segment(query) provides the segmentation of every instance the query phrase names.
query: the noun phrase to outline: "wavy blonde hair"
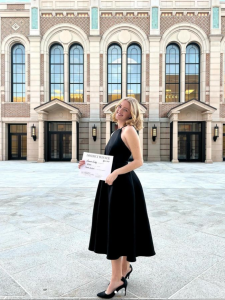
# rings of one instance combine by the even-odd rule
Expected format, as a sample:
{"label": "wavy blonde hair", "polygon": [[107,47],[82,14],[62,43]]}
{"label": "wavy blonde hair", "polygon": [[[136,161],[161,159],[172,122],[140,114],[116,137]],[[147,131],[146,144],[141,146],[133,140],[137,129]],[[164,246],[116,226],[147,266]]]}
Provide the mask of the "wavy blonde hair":
{"label": "wavy blonde hair", "polygon": [[117,108],[124,99],[130,103],[131,112],[131,116],[132,116],[130,119],[126,120],[126,125],[133,125],[137,131],[143,128],[143,122],[140,116],[140,108],[139,103],[137,99],[132,97],[125,97],[120,100],[115,107],[115,110],[113,114],[112,115],[112,121],[117,123],[118,120],[116,118],[116,112]]}

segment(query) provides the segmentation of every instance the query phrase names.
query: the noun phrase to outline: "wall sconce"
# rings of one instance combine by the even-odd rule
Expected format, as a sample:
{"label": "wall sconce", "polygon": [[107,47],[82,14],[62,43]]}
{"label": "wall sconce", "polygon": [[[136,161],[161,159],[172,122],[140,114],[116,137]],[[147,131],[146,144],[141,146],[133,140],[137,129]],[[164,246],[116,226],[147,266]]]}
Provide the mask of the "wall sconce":
{"label": "wall sconce", "polygon": [[152,140],[155,141],[157,136],[157,128],[154,123],[154,126],[152,128]]}
{"label": "wall sconce", "polygon": [[216,126],[214,128],[214,135],[213,140],[216,141],[216,140],[219,136],[219,129],[216,123]]}
{"label": "wall sconce", "polygon": [[34,123],[32,127],[31,125],[31,137],[33,137],[33,140],[36,141],[36,126],[34,126]]}
{"label": "wall sconce", "polygon": [[96,141],[97,135],[97,128],[94,123],[94,126],[92,128],[92,136],[94,141]]}

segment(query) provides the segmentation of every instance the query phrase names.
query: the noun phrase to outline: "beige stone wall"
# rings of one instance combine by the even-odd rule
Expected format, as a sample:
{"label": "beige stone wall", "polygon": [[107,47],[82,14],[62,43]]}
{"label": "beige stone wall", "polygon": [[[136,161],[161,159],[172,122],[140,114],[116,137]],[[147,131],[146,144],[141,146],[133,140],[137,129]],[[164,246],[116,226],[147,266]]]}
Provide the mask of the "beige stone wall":
{"label": "beige stone wall", "polygon": [[103,122],[101,124],[101,138],[100,136],[101,140],[101,154],[104,154],[104,152],[106,145],[106,124],[107,123]]}
{"label": "beige stone wall", "polygon": [[171,15],[173,16],[160,16],[160,34],[163,35],[165,31],[169,29],[172,26],[179,23],[186,22],[191,24],[198,25],[208,36],[210,33],[210,16],[197,16],[199,15],[190,16],[186,15],[180,16]]}
{"label": "beige stone wall", "polygon": [[170,159],[170,123],[168,122],[161,122],[160,125],[160,157],[161,161],[169,161]]}
{"label": "beige stone wall", "polygon": [[[225,103],[221,103],[223,104],[220,104],[220,116],[221,118],[225,118]],[[224,122],[225,124],[225,121]]]}
{"label": "beige stone wall", "polygon": [[118,24],[123,23],[131,24],[135,25],[141,29],[146,35],[147,36],[149,36],[150,32],[150,16],[144,17],[134,16],[130,17],[126,16],[119,16],[105,17],[101,17],[100,15],[100,35],[102,35],[111,27]]}
{"label": "beige stone wall", "polygon": [[79,16],[69,17],[66,16],[62,17],[58,17],[55,16],[51,17],[40,17],[40,25],[41,23],[40,32],[42,36],[46,33],[47,29],[48,30],[52,27],[61,23],[66,23],[75,25],[79,28],[83,30],[87,36],[89,35],[90,23],[90,18],[88,17],[77,17]]}
{"label": "beige stone wall", "polygon": [[[29,33],[30,19],[25,17],[18,17],[6,18],[2,17],[1,20],[1,41],[3,41],[5,37],[9,36],[7,35],[18,33],[23,35],[29,41],[28,37]],[[19,27],[16,31],[12,28],[12,27],[15,23],[20,26]]]}
{"label": "beige stone wall", "polygon": [[148,137],[149,139],[148,134],[148,126],[147,122],[143,122],[143,127],[144,125],[143,132],[143,160],[146,161],[148,156]]}
{"label": "beige stone wall", "polygon": [[70,101],[69,105],[70,104],[77,108],[81,111],[82,115],[82,118],[89,118],[90,116],[90,105],[88,104],[81,103],[83,104],[81,104],[73,102],[71,103]]}
{"label": "beige stone wall", "polygon": [[4,102],[6,103],[2,103],[1,107],[2,117],[30,117],[30,107],[29,103],[10,103]]}
{"label": "beige stone wall", "polygon": [[180,104],[181,103],[161,103],[159,104],[160,118],[167,118],[167,114],[169,111],[171,109],[176,106]]}
{"label": "beige stone wall", "polygon": [[[90,10],[87,17],[80,17],[76,15],[72,17],[65,16],[65,11],[63,17],[54,16],[54,11],[52,17],[43,17],[40,10],[40,42],[36,40],[31,41],[29,29],[30,25],[29,17],[15,16],[15,12],[26,13],[27,6],[23,4],[7,4],[7,10],[12,12],[12,17],[1,17],[1,41],[3,42],[12,35],[17,34],[25,39],[28,45],[32,45],[31,49],[26,48],[27,80],[26,85],[27,89],[26,98],[27,103],[9,103],[10,89],[6,91],[7,72],[10,59],[9,52],[2,48],[1,59],[1,118],[16,118],[29,118],[31,123],[37,121],[38,117],[33,108],[39,104],[44,104],[46,100],[46,85],[48,73],[46,59],[46,48],[42,47],[43,37],[49,30],[60,24],[70,24],[77,27],[77,37],[82,33],[84,37],[83,44],[85,56],[85,103],[69,103],[79,109],[84,120],[80,122],[80,160],[82,151],[87,151],[99,149],[103,153],[105,146],[106,134],[105,114],[102,109],[105,105],[107,88],[107,45],[112,42],[118,42],[123,48],[123,61],[126,57],[126,49],[128,44],[140,38],[139,42],[142,47],[142,61],[143,71],[142,83],[143,87],[142,92],[144,104],[147,110],[143,117],[145,118],[143,133],[143,156],[145,161],[149,157],[149,153],[153,151],[160,152],[160,160],[169,160],[169,132],[170,126],[167,116],[168,111],[181,103],[166,103],[164,98],[165,92],[165,59],[164,46],[171,41],[165,36],[167,30],[171,29],[172,41],[177,42],[185,49],[185,45],[178,41],[177,34],[182,24],[187,23],[194,29],[195,34],[191,29],[190,42],[195,40],[198,35],[203,50],[201,64],[201,97],[206,103],[217,107],[215,115],[221,117],[220,124],[225,123],[225,109],[223,89],[224,81],[224,51],[220,45],[220,41],[210,41],[212,31],[210,33],[211,16],[202,16],[196,15],[201,9],[196,10],[193,16],[187,16],[184,8],[184,16],[160,16],[160,36],[155,36],[150,30],[150,13],[146,8],[147,16],[138,16],[136,10],[133,16],[127,16],[127,10],[121,10],[123,16],[116,16],[114,10],[111,17],[100,16],[100,37],[90,34]],[[151,144],[148,140],[148,121],[160,124],[160,144]],[[90,141],[90,128],[89,119],[96,120],[96,125],[101,129],[99,138],[101,139],[99,144]],[[129,42],[121,41],[119,36],[123,29],[122,24],[127,24],[132,37]],[[221,34],[225,36],[225,17],[221,17]],[[223,148],[220,143],[212,143],[216,153]],[[12,27],[14,23],[20,25],[16,31]],[[123,69],[123,93],[125,85],[124,80],[126,76]],[[34,65],[37,70],[37,75],[32,69]],[[50,38],[47,47],[54,41]],[[116,30],[115,25],[122,25]],[[177,26],[176,30],[172,29],[173,25]],[[34,148],[36,144],[29,143]],[[41,49],[36,50],[38,44]],[[135,30],[140,32],[140,37]],[[199,35],[195,32],[199,29]],[[215,85],[211,84],[214,79]]]}
{"label": "beige stone wall", "polygon": [[79,125],[79,160],[81,160],[83,155],[83,152],[89,152],[89,123],[87,122],[80,122]]}
{"label": "beige stone wall", "polygon": [[25,4],[7,4],[7,10],[24,10],[25,8]]}

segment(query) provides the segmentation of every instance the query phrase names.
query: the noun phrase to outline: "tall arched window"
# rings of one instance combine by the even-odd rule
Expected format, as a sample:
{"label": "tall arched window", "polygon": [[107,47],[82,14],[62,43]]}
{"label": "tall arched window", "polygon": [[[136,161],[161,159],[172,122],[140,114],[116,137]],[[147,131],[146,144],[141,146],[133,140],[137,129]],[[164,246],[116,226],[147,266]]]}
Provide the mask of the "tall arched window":
{"label": "tall arched window", "polygon": [[113,44],[109,46],[107,56],[107,96],[108,102],[121,99],[122,97],[122,51],[120,46],[116,44]]}
{"label": "tall arched window", "polygon": [[16,44],[12,47],[11,56],[11,85],[11,101],[14,102],[25,102],[25,49],[23,45],[21,44]]}
{"label": "tall arched window", "polygon": [[200,100],[200,96],[199,98],[200,92],[200,55],[199,46],[196,44],[192,43],[187,46],[186,51],[185,73],[185,101],[187,101],[193,99]]}
{"label": "tall arched window", "polygon": [[59,44],[55,44],[51,46],[50,51],[50,100],[52,100],[56,98],[60,100],[64,101],[64,60],[63,47]]}
{"label": "tall arched window", "polygon": [[179,102],[180,100],[180,51],[179,47],[175,44],[169,44],[166,49],[166,68],[165,89],[165,102]]}
{"label": "tall arched window", "polygon": [[83,49],[79,44],[75,44],[70,47],[69,56],[69,96],[70,102],[83,102],[84,99],[83,96],[84,72],[83,70],[84,68]]}
{"label": "tall arched window", "polygon": [[142,58],[141,47],[136,44],[132,44],[128,47],[127,52],[127,91],[126,95],[129,96],[136,98],[140,103],[141,101],[141,76],[142,62]]}

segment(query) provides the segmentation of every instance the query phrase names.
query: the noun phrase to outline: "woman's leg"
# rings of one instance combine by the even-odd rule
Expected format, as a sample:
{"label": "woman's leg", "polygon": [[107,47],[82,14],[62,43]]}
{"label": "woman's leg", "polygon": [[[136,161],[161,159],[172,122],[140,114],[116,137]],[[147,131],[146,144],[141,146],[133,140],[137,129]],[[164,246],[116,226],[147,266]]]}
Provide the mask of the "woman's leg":
{"label": "woman's leg", "polygon": [[122,257],[121,257],[116,260],[111,260],[112,268],[112,274],[110,283],[107,288],[106,293],[106,294],[110,294],[111,293],[118,287],[124,283],[121,279],[122,277]]}
{"label": "woman's leg", "polygon": [[127,261],[127,256],[123,256],[122,261],[122,276],[125,277],[128,272],[131,271],[130,264],[131,263]]}

